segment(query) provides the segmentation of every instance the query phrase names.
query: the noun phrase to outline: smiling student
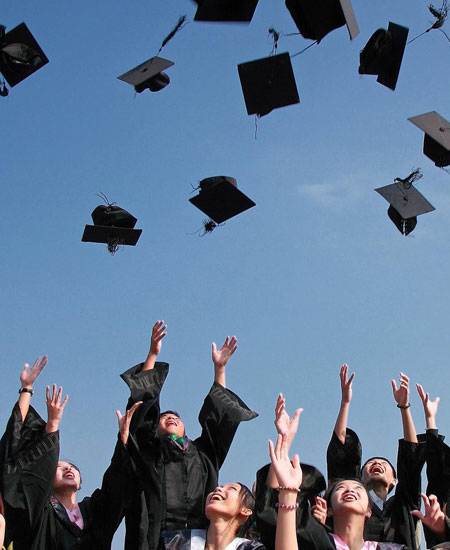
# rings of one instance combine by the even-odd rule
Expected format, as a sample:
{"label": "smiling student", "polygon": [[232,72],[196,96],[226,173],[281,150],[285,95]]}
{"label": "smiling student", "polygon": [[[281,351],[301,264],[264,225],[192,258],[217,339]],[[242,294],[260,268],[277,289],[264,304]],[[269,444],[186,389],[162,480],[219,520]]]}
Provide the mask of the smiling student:
{"label": "smiling student", "polygon": [[149,352],[145,361],[126,371],[122,376],[131,391],[127,409],[139,400],[144,404],[137,410],[130,427],[130,432],[136,439],[140,454],[140,480],[143,489],[137,493],[126,515],[125,550],[156,550],[162,548],[162,542],[178,536],[180,530],[205,529],[209,521],[205,513],[206,497],[218,486],[218,473],[225,459],[240,422],[253,419],[258,415],[249,409],[241,399],[226,387],[225,367],[237,348],[236,337],[227,338],[220,350],[212,343],[212,357],[214,368],[214,382],[199,413],[199,421],[202,428],[201,436],[192,441],[186,434],[184,423],[176,411],[171,410],[160,413],[159,396],[169,369],[168,363],[156,362],[167,328],[163,321],[157,321],[153,327]]}
{"label": "smiling student", "polygon": [[[420,547],[420,535],[417,530],[417,518],[410,512],[420,509],[421,499],[421,472],[425,459],[425,440],[419,443],[410,411],[409,394],[409,379],[404,373],[400,373],[400,383],[398,388],[395,380],[391,381],[394,399],[401,413],[404,438],[399,440],[399,447],[397,461],[397,472],[389,460],[383,457],[372,457],[361,467],[361,444],[355,432],[347,428],[348,413],[352,395],[352,385],[354,374],[348,377],[348,365],[343,365],[340,371],[341,393],[341,403],[333,434],[327,450],[327,465],[329,482],[339,478],[357,478],[362,479],[369,491],[372,512],[365,525],[365,538],[369,540],[403,544],[415,550]],[[388,497],[395,486],[395,496]]]}

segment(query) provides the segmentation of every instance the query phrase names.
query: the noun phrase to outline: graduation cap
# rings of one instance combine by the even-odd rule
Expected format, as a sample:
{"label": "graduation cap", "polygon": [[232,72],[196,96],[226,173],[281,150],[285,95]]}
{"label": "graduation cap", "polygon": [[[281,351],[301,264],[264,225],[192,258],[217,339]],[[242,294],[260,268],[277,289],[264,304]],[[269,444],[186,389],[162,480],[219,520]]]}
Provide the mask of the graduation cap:
{"label": "graduation cap", "polygon": [[115,253],[121,245],[130,245],[135,246],[142,232],[142,229],[134,229],[137,219],[124,209],[109,203],[106,205],[100,205],[95,208],[91,215],[94,225],[86,225],[82,238],[82,242],[87,242],[106,243],[111,254]]}
{"label": "graduation cap", "polygon": [[237,183],[235,178],[226,176],[216,176],[203,179],[199,183],[200,191],[198,195],[188,200],[207,215],[215,222],[219,224],[255,206],[255,203],[237,188]]}
{"label": "graduation cap", "polygon": [[259,0],[196,0],[198,7],[194,19],[196,21],[232,22],[243,22],[250,23],[253,17],[258,1]]}
{"label": "graduation cap", "polygon": [[436,210],[428,201],[411,183],[418,180],[421,176],[419,169],[416,169],[406,179],[396,178],[393,184],[375,189],[382,197],[389,202],[388,216],[402,234],[407,235],[413,231],[417,223],[417,216],[423,214]]}
{"label": "graduation cap", "polygon": [[450,123],[435,111],[423,114],[407,119],[424,131],[423,153],[434,162],[437,167],[444,167],[450,165]]}
{"label": "graduation cap", "polygon": [[388,30],[382,29],[378,29],[371,37],[364,48],[360,53],[360,65],[358,70],[359,74],[363,74],[378,75],[377,82],[395,91],[409,30],[408,28],[389,22]]}
{"label": "graduation cap", "polygon": [[288,52],[244,63],[238,65],[238,70],[248,115],[255,114],[259,116],[264,116],[274,109],[290,105],[299,103],[300,101],[290,58]]}
{"label": "graduation cap", "polygon": [[285,4],[289,11],[300,33],[304,38],[316,40],[319,43],[323,37],[333,30],[346,25],[351,39],[353,39],[359,34],[359,30],[350,0],[286,0]]}
{"label": "graduation cap", "polygon": [[140,93],[146,89],[148,89],[153,92],[159,91],[168,85],[170,81],[169,76],[162,71],[175,64],[173,62],[160,57],[154,57],[140,65],[118,77],[117,78],[134,86],[137,93]]}
{"label": "graduation cap", "polygon": [[[22,23],[7,33],[5,33],[6,26],[0,25],[0,71],[10,86],[13,87],[50,62],[32,35],[25,23]],[[6,92],[1,95],[7,95]]]}

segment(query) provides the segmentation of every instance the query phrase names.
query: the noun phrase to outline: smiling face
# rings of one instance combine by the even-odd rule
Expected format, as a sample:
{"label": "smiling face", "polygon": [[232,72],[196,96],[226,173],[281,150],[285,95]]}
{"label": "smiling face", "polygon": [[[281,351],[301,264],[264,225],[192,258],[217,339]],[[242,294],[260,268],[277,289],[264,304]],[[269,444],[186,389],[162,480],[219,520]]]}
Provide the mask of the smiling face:
{"label": "smiling face", "polygon": [[156,437],[162,437],[170,434],[174,434],[178,437],[183,437],[185,434],[185,428],[184,424],[180,418],[175,413],[170,412],[164,413],[160,416],[158,427],[156,433]]}
{"label": "smiling face", "polygon": [[366,487],[361,483],[355,480],[344,480],[336,483],[332,488],[328,500],[328,516],[334,516],[345,515],[351,513],[364,516],[367,518],[371,516],[371,511],[369,497]]}
{"label": "smiling face", "polygon": [[396,483],[395,473],[392,467],[388,461],[380,457],[375,457],[368,460],[365,464],[362,471],[362,477],[365,484],[370,488],[376,485],[381,484],[387,487],[388,491],[392,489]]}
{"label": "smiling face", "polygon": [[72,489],[76,491],[80,488],[81,480],[80,472],[73,465],[68,462],[63,461],[59,461],[57,467],[53,486],[53,490],[56,491],[63,489]]}
{"label": "smiling face", "polygon": [[211,493],[207,496],[205,510],[206,517],[211,521],[216,517],[224,517],[230,519],[237,519],[239,525],[243,523],[252,515],[252,510],[247,506],[245,495],[242,493],[249,490],[244,488],[239,482],[225,484],[218,487]]}

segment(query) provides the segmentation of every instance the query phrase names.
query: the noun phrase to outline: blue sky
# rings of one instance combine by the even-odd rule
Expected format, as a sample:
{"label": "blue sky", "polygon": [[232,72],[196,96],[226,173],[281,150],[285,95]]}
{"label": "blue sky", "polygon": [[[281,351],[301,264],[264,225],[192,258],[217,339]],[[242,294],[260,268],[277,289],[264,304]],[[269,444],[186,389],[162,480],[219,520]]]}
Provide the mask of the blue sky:
{"label": "blue sky", "polygon": [[[290,409],[304,407],[296,448],[302,459],[324,470],[325,452],[339,404],[339,366],[346,361],[357,372],[349,424],[360,432],[366,457],[381,453],[394,459],[402,425],[391,395],[390,380],[401,370],[442,398],[438,420],[443,433],[449,433],[449,404],[443,391],[449,384],[448,355],[450,178],[422,154],[423,134],[406,118],[434,110],[449,119],[448,101],[450,44],[441,32],[435,30],[407,46],[395,93],[377,83],[375,76],[358,76],[359,53],[373,32],[392,21],[410,28],[411,39],[433,23],[424,0],[352,1],[361,33],[352,43],[344,27],[331,33],[305,53],[291,59],[302,103],[274,111],[259,120],[256,140],[254,116],[247,116],[236,65],[271,54],[270,26],[285,34],[297,31],[283,1],[260,0],[251,26],[192,22],[196,5],[189,0],[43,2],[2,0],[2,23],[10,29],[25,20],[51,62],[0,99],[3,233],[1,281],[2,417],[5,424],[17,394],[21,367],[46,352],[50,361],[37,385],[33,403],[44,415],[44,387],[58,382],[70,396],[62,425],[62,455],[79,464],[84,476],[83,496],[92,493],[109,461],[116,434],[115,410],[125,406],[128,390],[117,375],[145,358],[153,321],[163,318],[169,326],[161,357],[172,365],[162,396],[162,406],[178,408],[193,438],[198,434],[197,413],[212,381],[211,340],[221,344],[226,335],[237,335],[239,348],[229,365],[228,383],[261,417],[241,426],[222,472],[222,480],[252,483],[256,469],[267,461],[267,438],[273,436],[273,410],[278,391],[284,391]],[[192,188],[203,178],[222,174],[236,177],[239,188],[256,202],[256,206],[202,238],[195,234],[205,216],[188,202]],[[94,194],[101,192],[137,217],[143,232],[139,243],[110,256],[104,246],[81,242],[82,232],[99,200]],[[387,204],[373,189],[409,174],[416,166],[423,169],[418,188],[437,209],[419,218],[416,230],[405,239],[386,216]],[[168,71],[171,84],[160,92],[139,94],[116,77],[156,54],[162,41],[183,13],[191,21],[160,53],[176,63]],[[277,51],[295,53],[311,43],[298,36],[282,36]],[[419,431],[424,429],[422,408],[414,389],[411,408]],[[114,548],[122,548],[120,531]]]}

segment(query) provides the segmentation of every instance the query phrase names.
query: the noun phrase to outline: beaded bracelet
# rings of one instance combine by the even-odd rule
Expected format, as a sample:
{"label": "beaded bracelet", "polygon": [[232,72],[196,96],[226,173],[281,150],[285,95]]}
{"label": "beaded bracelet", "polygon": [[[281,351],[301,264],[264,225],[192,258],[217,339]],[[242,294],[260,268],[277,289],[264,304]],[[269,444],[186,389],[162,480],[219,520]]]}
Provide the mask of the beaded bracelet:
{"label": "beaded bracelet", "polygon": [[293,510],[295,510],[299,508],[299,504],[297,503],[291,505],[280,503],[276,503],[275,506],[280,509]]}
{"label": "beaded bracelet", "polygon": [[300,492],[300,489],[295,487],[292,487],[280,486],[276,489],[279,491],[283,490],[293,492]]}
{"label": "beaded bracelet", "polygon": [[406,409],[410,407],[410,403],[408,403],[404,405],[397,404],[397,407],[401,409]]}

